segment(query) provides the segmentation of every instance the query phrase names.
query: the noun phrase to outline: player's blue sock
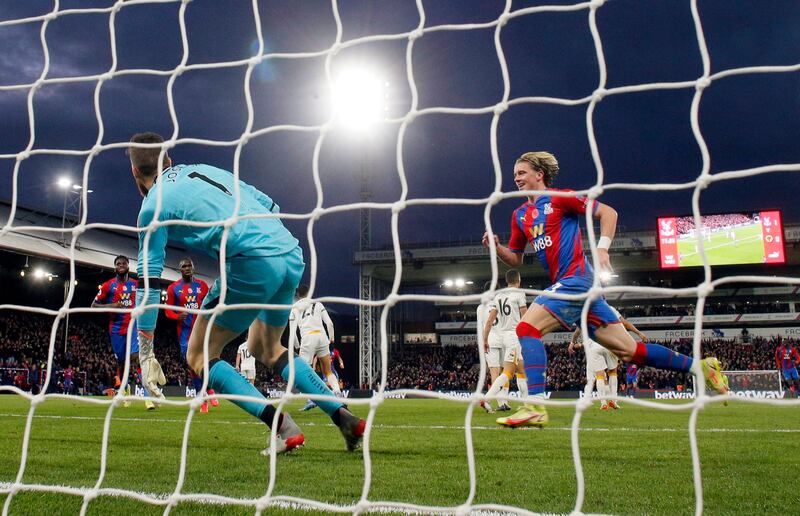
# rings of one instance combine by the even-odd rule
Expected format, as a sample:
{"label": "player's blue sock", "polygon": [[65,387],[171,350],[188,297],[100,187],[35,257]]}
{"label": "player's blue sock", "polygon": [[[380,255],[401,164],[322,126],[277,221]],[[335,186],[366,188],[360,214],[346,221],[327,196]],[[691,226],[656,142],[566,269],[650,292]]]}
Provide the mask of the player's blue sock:
{"label": "player's blue sock", "polygon": [[535,328],[526,322],[520,322],[517,327],[517,334],[520,341],[527,379],[528,395],[540,395],[544,393],[546,384],[545,378],[547,367],[547,357],[545,348],[541,338],[541,333]]}
{"label": "player's blue sock", "polygon": [[[228,363],[217,358],[209,362],[209,376],[208,387],[219,393],[249,396],[266,400],[264,396]],[[230,400],[235,404],[255,417],[260,419],[270,425],[276,409],[270,405],[253,401]]]}
{"label": "player's blue sock", "polygon": [[[312,394],[327,395],[333,397],[333,393],[307,363],[299,357],[294,357],[293,361],[295,370],[294,384],[299,391],[305,394]],[[327,414],[332,417],[343,405],[341,402],[329,400],[314,400],[317,405]],[[288,380],[289,374],[289,366],[288,361],[281,371],[281,377]]]}
{"label": "player's blue sock", "polygon": [[638,342],[637,347],[631,362],[638,365],[643,365],[650,366],[655,368],[685,372],[690,372],[693,362],[693,358],[677,352],[658,344]]}
{"label": "player's blue sock", "polygon": [[199,394],[202,388],[202,384],[203,382],[201,377],[195,375],[192,379],[192,383],[196,393]]}

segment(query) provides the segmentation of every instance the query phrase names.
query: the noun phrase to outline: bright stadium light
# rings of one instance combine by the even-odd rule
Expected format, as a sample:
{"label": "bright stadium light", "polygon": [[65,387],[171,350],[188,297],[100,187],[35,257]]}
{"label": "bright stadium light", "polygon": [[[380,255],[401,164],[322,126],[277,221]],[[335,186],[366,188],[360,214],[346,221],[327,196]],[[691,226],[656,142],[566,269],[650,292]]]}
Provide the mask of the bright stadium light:
{"label": "bright stadium light", "polygon": [[453,286],[454,285],[454,281],[451,279],[446,279],[443,284],[444,286],[449,288]]}
{"label": "bright stadium light", "polygon": [[41,279],[45,277],[47,273],[42,269],[37,268],[37,269],[34,270],[34,277],[37,279]]}
{"label": "bright stadium light", "polygon": [[334,81],[332,93],[332,101],[335,118],[337,122],[350,129],[362,131],[367,129],[375,123],[386,117],[389,83],[374,71],[366,68],[351,68],[343,71],[337,75]]}
{"label": "bright stadium light", "polygon": [[72,180],[66,176],[62,176],[56,182],[57,186],[63,189],[69,189],[73,184]]}
{"label": "bright stadium light", "polygon": [[599,273],[599,277],[602,283],[609,283],[612,279],[620,277],[618,275],[609,271],[605,270],[604,270]]}
{"label": "bright stadium light", "polygon": [[454,283],[456,288],[463,288],[465,285],[465,280],[462,278],[457,278]]}

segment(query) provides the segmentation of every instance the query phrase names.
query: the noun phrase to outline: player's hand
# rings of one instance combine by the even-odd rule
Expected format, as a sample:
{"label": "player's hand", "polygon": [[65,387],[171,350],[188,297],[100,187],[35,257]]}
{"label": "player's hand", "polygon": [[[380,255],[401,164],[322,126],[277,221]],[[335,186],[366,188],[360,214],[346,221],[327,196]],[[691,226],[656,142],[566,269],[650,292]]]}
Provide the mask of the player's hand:
{"label": "player's hand", "polygon": [[177,319],[180,321],[184,321],[188,316],[188,313],[186,312],[180,312]]}
{"label": "player's hand", "polygon": [[642,341],[643,342],[647,342],[648,338],[647,337],[643,332],[640,332],[637,334]]}
{"label": "player's hand", "polygon": [[575,343],[573,342],[571,342],[568,347],[568,350],[569,354],[574,354],[575,352]]}
{"label": "player's hand", "polygon": [[[482,243],[484,247],[490,247],[489,233],[485,232],[483,235],[482,239]],[[499,246],[499,238],[495,233],[493,236],[494,238],[495,246]]]}
{"label": "player's hand", "polygon": [[115,302],[110,304],[110,307],[115,308],[122,308],[122,304],[119,302]]}
{"label": "player's hand", "polygon": [[608,250],[598,248],[597,251],[599,271],[605,271],[609,273],[613,273],[613,269],[611,265],[610,258]]}
{"label": "player's hand", "polygon": [[484,350],[484,353],[487,354],[489,353],[489,348],[488,343],[485,342],[483,346]]}

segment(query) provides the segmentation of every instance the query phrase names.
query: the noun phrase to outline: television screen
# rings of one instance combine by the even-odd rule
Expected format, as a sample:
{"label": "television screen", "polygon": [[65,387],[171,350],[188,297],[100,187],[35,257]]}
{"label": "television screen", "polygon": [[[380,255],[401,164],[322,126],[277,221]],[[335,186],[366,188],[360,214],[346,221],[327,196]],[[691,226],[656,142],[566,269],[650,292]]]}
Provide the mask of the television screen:
{"label": "television screen", "polygon": [[785,264],[784,236],[780,210],[707,215],[701,216],[702,224],[698,229],[693,216],[671,217],[658,217],[658,236],[661,268],[671,268],[701,266],[702,262],[698,242],[701,239],[711,265],[759,264]]}

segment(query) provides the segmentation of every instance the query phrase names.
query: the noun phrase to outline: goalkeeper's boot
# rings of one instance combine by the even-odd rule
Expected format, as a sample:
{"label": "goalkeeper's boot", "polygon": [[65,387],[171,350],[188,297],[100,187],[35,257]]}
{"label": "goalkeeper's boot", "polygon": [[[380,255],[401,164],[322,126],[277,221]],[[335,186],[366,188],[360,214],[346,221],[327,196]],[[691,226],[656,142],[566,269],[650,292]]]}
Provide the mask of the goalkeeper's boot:
{"label": "goalkeeper's boot", "polygon": [[549,419],[546,411],[541,411],[529,405],[524,405],[516,412],[509,416],[496,419],[496,423],[500,425],[515,428],[523,426],[532,426],[541,427],[548,423]]}
{"label": "goalkeeper's boot", "polygon": [[489,414],[495,413],[495,411],[491,406],[489,402],[482,400],[479,403],[481,407],[482,408]]}
{"label": "goalkeeper's boot", "polygon": [[707,387],[715,391],[720,394],[727,394],[729,390],[728,377],[723,374],[719,360],[714,357],[709,357],[701,360],[702,371]]}
{"label": "goalkeeper's boot", "polygon": [[366,421],[356,416],[343,406],[339,410],[339,428],[346,442],[347,451],[352,452],[360,447],[366,425]]}
{"label": "goalkeeper's boot", "polygon": [[[276,446],[275,453],[279,454],[291,451],[303,445],[305,441],[302,431],[287,412],[281,415],[281,423],[276,433]],[[261,452],[262,455],[268,456],[270,453],[270,448],[268,447]]]}
{"label": "goalkeeper's boot", "polygon": [[207,389],[208,396],[211,396],[210,403],[212,407],[216,407],[219,406],[219,402],[217,398],[213,397],[214,395],[215,397],[215,391],[212,389]]}

